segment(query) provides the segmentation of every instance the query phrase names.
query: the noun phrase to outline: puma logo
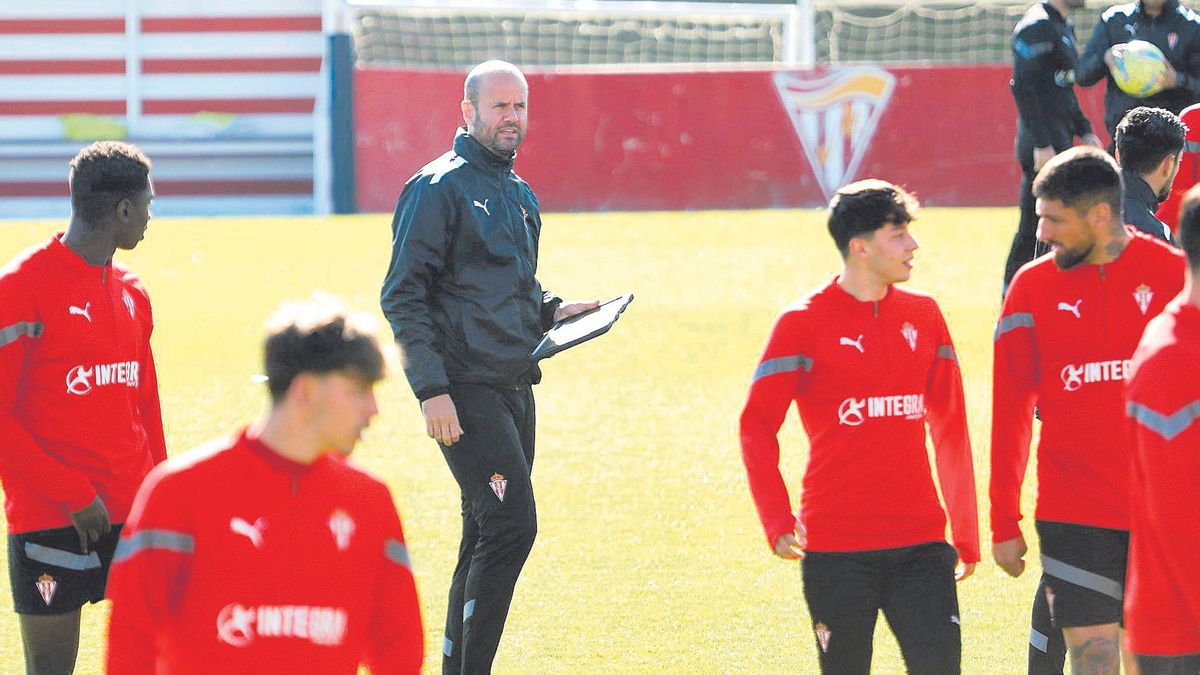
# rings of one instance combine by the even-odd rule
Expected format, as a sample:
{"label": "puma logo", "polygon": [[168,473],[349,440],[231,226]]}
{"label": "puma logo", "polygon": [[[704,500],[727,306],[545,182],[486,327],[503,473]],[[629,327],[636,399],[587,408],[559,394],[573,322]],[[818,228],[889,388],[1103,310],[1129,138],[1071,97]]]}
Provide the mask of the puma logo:
{"label": "puma logo", "polygon": [[1079,307],[1083,299],[1077,299],[1074,304],[1069,304],[1065,302],[1059,302],[1057,306],[1058,310],[1066,311],[1072,313],[1077,319],[1081,318],[1080,309]]}
{"label": "puma logo", "polygon": [[267,524],[266,519],[261,517],[256,520],[253,525],[238,516],[230,519],[230,530],[234,533],[246,536],[256,548],[261,548],[263,544],[263,532]]}
{"label": "puma logo", "polygon": [[477,200],[473,200],[473,205],[477,207],[482,209],[488,216],[490,216],[490,212],[488,208],[487,204],[489,200],[485,199],[482,204]]}
{"label": "puma logo", "polygon": [[90,301],[82,308],[75,306],[68,306],[69,315],[76,315],[84,317],[89,323],[92,321],[90,314]]}
{"label": "puma logo", "polygon": [[857,349],[861,353],[865,353],[862,344],[863,335],[861,333],[854,341],[847,337],[841,337],[839,343],[840,345],[851,346]]}

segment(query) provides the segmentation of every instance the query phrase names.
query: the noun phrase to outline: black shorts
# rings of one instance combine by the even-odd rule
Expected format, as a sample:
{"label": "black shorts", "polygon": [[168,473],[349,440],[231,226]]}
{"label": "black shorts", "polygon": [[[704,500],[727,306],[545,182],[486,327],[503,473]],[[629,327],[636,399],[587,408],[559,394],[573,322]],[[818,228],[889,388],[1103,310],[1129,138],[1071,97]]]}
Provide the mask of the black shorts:
{"label": "black shorts", "polygon": [[1043,573],[1041,583],[1049,603],[1053,625],[1059,629],[1117,623],[1123,625],[1123,602],[1129,543],[1128,531],[1049,521],[1036,521],[1036,527],[1040,541]]}
{"label": "black shorts", "polygon": [[1173,656],[1151,656],[1134,654],[1142,675],[1200,675],[1200,654],[1192,654]]}
{"label": "black shorts", "polygon": [[8,552],[9,572],[14,608],[17,614],[56,615],[75,611],[87,603],[96,603],[104,598],[108,572],[115,552],[122,525],[114,524],[110,533],[101,537],[86,555],[80,553],[79,536],[74,527],[32,531],[8,536]]}
{"label": "black shorts", "polygon": [[882,611],[899,644],[908,672],[929,675],[955,675],[960,672],[961,630],[954,574],[957,553],[946,542],[932,542],[903,548],[854,552],[809,552],[801,564],[804,594],[809,608],[819,660],[823,673],[866,675],[870,672],[874,630],[878,615]]}

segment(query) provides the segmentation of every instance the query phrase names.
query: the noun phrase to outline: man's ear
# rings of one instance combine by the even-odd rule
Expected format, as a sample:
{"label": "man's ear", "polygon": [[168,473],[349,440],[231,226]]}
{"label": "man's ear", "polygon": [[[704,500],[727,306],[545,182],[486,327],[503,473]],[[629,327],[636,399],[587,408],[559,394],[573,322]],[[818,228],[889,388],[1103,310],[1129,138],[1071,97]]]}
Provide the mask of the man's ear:
{"label": "man's ear", "polygon": [[460,108],[462,116],[463,126],[469,128],[474,116],[474,104],[469,100],[463,100],[460,104]]}
{"label": "man's ear", "polygon": [[1176,163],[1180,162],[1181,155],[1175,154],[1166,156],[1155,169],[1155,173],[1164,178],[1169,177],[1174,169]]}
{"label": "man's ear", "polygon": [[1089,223],[1103,228],[1111,227],[1111,224],[1122,220],[1122,215],[1119,210],[1115,212],[1109,203],[1102,201],[1093,205],[1087,212],[1087,219]]}

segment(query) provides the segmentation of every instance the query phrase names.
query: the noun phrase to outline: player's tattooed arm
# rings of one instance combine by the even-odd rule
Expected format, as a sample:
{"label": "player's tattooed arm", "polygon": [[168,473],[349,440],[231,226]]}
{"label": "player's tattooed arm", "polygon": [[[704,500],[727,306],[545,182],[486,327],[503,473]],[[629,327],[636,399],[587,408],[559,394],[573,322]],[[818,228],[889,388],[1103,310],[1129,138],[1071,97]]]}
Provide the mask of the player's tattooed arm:
{"label": "player's tattooed arm", "polygon": [[1097,636],[1089,639],[1084,644],[1070,648],[1071,660],[1071,675],[1118,675],[1119,671],[1120,660],[1117,645],[1113,640]]}

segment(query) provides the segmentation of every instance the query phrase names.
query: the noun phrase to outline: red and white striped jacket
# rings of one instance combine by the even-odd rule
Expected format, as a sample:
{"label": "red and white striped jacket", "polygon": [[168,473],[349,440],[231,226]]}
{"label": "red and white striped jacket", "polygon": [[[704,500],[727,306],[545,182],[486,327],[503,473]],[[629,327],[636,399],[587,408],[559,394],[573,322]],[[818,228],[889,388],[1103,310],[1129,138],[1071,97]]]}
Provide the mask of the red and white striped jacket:
{"label": "red and white striped jacket", "polygon": [[200,448],[164,463],[146,478],[122,535],[109,578],[108,597],[113,601],[108,638],[107,673],[301,673],[353,675],[362,663],[376,673],[419,673],[423,658],[423,634],[419,604],[401,525],[387,486],[330,452],[308,466],[287,460],[244,431],[239,437]]}
{"label": "red and white striped jacket", "polygon": [[1200,309],[1181,296],[1149,324],[1134,356],[1125,402],[1133,439],[1133,462],[1130,554],[1125,599],[1125,624],[1132,652],[1149,655],[1180,655],[1200,652],[1200,578],[1196,573],[1196,563],[1200,556],[1200,520],[1195,516],[1200,502],[1200,423]]}
{"label": "red and white striped jacket", "polygon": [[953,542],[962,561],[972,563],[980,560],[975,486],[960,372],[952,342],[940,310],[932,297],[892,286],[879,302],[860,302],[841,288],[835,279],[784,311],[775,324],[754,377],[740,421],[742,454],[759,514],[769,543],[793,528],[788,491],[779,470],[778,432],[794,400],[811,444],[800,503],[800,518],[807,531],[807,548],[814,551],[863,551],[908,546],[945,539],[946,519],[932,479],[926,447],[926,424],[934,441],[937,473],[950,517]]}
{"label": "red and white striped jacket", "polygon": [[84,508],[100,495],[113,522],[123,522],[143,477],[166,456],[155,366],[150,344],[153,321],[149,297],[136,275],[117,263],[95,267],[62,244],[58,235],[46,243],[26,251],[0,271],[0,443],[0,478],[3,482],[8,530],[13,533],[71,526],[70,512]]}
{"label": "red and white striped jacket", "polygon": [[1181,251],[1127,226],[1132,240],[1116,260],[1103,266],[1082,264],[1065,271],[1057,269],[1051,254],[1025,265],[1013,279],[995,331],[990,495],[993,541],[1006,541],[1020,535],[1020,494],[1029,456],[1034,405],[1042,422],[1038,451],[1038,495],[1036,519],[1123,530],[1129,529],[1129,444],[1124,422],[1123,395],[1129,363],[1145,326],[1183,288],[1184,260]]}

